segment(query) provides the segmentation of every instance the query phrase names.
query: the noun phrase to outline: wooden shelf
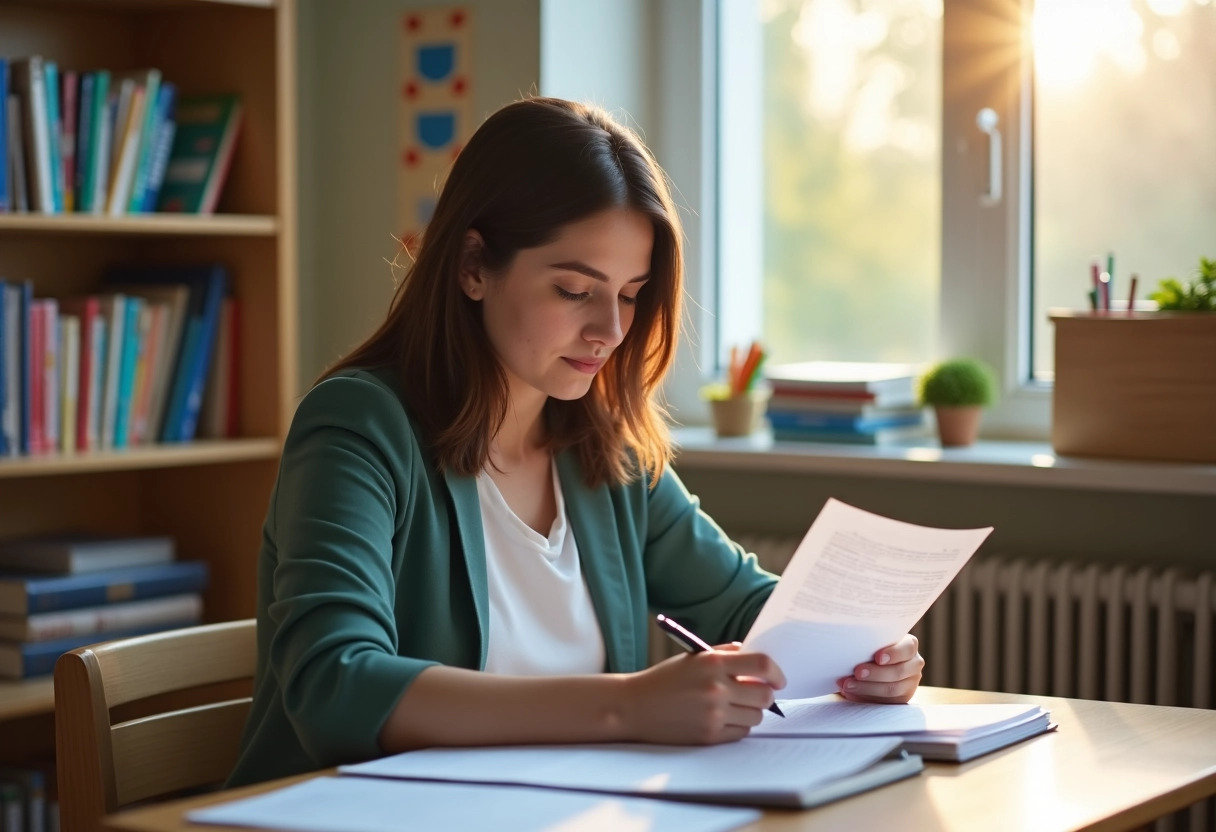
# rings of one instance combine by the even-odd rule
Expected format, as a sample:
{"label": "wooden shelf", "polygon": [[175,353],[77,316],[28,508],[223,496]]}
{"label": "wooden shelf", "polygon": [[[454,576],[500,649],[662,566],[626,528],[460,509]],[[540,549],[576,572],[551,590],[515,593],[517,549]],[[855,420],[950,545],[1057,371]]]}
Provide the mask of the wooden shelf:
{"label": "wooden shelf", "polygon": [[234,214],[202,216],[178,214],[148,214],[116,217],[81,214],[0,214],[0,233],[93,234],[122,234],[136,236],[164,235],[169,236],[273,236],[279,232],[279,222],[276,216]]}
{"label": "wooden shelf", "polygon": [[261,8],[273,8],[278,0],[108,0],[103,4],[95,0],[4,0],[7,4],[24,5],[52,6],[65,9],[73,9],[97,12],[100,8],[108,11],[131,12],[147,11],[152,12],[161,12],[171,9],[189,8],[210,5],[225,5]]}
{"label": "wooden shelf", "polygon": [[0,721],[19,718],[52,712],[54,708],[53,681],[50,675],[27,680],[11,681],[0,681]]}
{"label": "wooden shelf", "polygon": [[115,451],[92,452],[81,454],[50,454],[12,458],[0,460],[0,479],[177,467],[276,459],[280,450],[280,440],[273,438],[245,438],[221,440],[199,440],[178,445],[141,446]]}

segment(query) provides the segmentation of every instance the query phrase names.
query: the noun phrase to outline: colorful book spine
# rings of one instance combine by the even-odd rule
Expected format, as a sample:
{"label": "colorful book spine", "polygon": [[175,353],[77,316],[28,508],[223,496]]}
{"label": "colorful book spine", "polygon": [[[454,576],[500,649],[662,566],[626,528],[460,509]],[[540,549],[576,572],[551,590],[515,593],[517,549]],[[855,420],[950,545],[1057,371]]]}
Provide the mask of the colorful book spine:
{"label": "colorful book spine", "polygon": [[165,564],[50,577],[29,576],[10,572],[0,575],[0,613],[10,615],[25,615],[106,604],[119,600],[133,600],[202,591],[206,587],[208,574],[207,563],[200,561],[179,561]]}
{"label": "colorful book spine", "polygon": [[48,141],[47,150],[49,155],[51,184],[52,206],[50,213],[61,213],[64,207],[61,141],[61,128],[59,77],[57,64],[52,61],[44,61],[44,87],[46,99],[46,133]]}

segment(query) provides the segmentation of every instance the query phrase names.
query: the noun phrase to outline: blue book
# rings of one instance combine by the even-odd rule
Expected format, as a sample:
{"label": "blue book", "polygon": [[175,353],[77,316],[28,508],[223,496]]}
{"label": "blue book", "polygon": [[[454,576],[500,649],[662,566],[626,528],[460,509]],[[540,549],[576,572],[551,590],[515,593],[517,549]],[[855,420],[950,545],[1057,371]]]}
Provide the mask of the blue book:
{"label": "blue book", "polygon": [[120,364],[113,439],[113,448],[127,448],[132,405],[134,380],[139,354],[142,348],[142,334],[140,330],[140,316],[146,302],[141,298],[132,296],[125,299],[125,318],[123,326],[123,342],[120,357]]}
{"label": "blue book", "polygon": [[11,193],[13,185],[9,180],[8,172],[9,168],[9,161],[7,111],[7,96],[10,85],[9,80],[8,61],[0,56],[0,213],[12,211],[14,206],[15,200]]}
{"label": "blue book", "polygon": [[160,192],[163,185],[176,130],[175,115],[177,92],[176,86],[169,82],[163,82],[158,93],[157,110],[158,125],[154,135],[153,152],[150,161],[147,184],[142,205],[140,209],[144,212],[155,212]]}
{"label": "blue book", "polygon": [[103,634],[95,633],[79,634],[42,642],[0,642],[0,678],[18,679],[51,674],[58,659],[65,652],[96,643],[197,625],[197,620],[183,620],[117,631]]}
{"label": "blue book", "polygon": [[189,441],[194,438],[207,374],[212,360],[222,301],[228,290],[227,268],[219,264],[204,264],[195,266],[153,267],[131,267],[114,270],[107,275],[110,282],[139,285],[183,284],[189,286],[190,290],[182,341],[178,351],[160,438],[165,442]]}
{"label": "blue book", "polygon": [[78,574],[34,575],[18,572],[0,572],[0,614],[22,616],[169,595],[202,591],[207,585],[208,565],[201,561],[177,561],[172,563],[107,570]]}
{"label": "blue book", "polygon": [[897,414],[858,416],[847,414],[807,411],[769,410],[766,415],[774,429],[801,429],[825,432],[858,433],[871,433],[879,429],[923,424],[923,414],[919,412]]}

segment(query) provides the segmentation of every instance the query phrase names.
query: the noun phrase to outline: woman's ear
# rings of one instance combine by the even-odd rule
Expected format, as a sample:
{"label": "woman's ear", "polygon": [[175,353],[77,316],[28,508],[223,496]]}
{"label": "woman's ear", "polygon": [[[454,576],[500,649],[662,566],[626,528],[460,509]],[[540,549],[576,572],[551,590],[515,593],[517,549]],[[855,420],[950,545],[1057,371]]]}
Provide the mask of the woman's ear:
{"label": "woman's ear", "polygon": [[484,248],[484,241],[479,232],[471,228],[466,233],[463,242],[459,272],[459,279],[460,285],[466,296],[475,301],[481,301],[485,295],[486,282],[482,272],[482,255]]}

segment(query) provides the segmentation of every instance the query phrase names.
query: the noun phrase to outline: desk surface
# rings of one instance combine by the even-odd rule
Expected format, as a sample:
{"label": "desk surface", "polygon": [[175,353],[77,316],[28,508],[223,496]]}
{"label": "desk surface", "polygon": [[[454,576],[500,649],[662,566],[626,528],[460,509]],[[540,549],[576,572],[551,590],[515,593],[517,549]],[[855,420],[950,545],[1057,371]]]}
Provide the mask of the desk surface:
{"label": "desk surface", "polygon": [[[769,811],[761,821],[744,828],[750,832],[781,832],[894,828],[924,830],[1129,830],[1216,793],[1216,711],[976,692],[925,687],[916,696],[918,702],[1038,702],[1051,711],[1059,730],[963,764],[930,763],[921,775],[809,811]],[[106,818],[102,827],[111,832],[164,832],[217,829],[185,823],[186,810],[261,792],[317,775],[313,774],[119,813]]]}

